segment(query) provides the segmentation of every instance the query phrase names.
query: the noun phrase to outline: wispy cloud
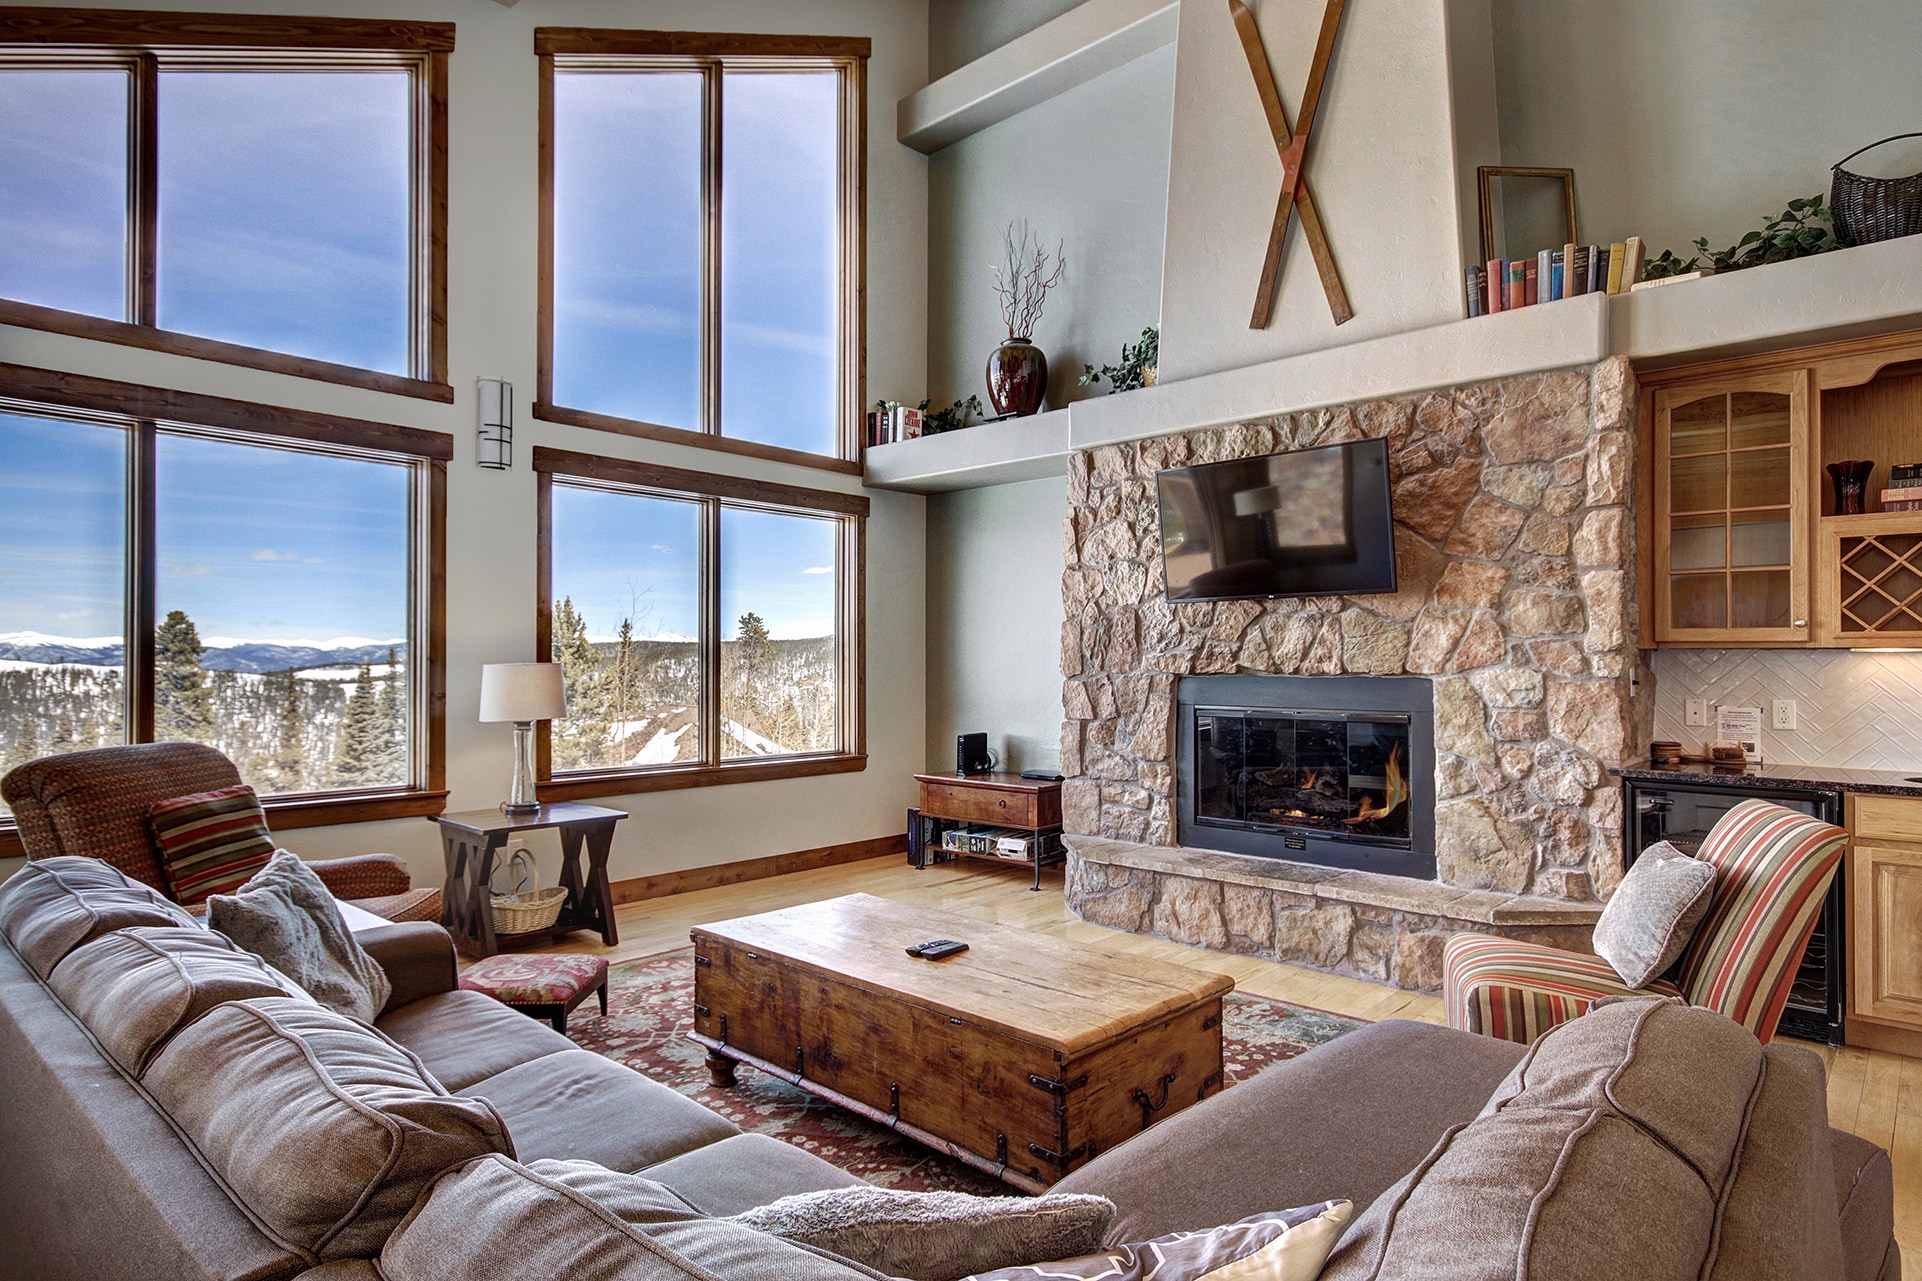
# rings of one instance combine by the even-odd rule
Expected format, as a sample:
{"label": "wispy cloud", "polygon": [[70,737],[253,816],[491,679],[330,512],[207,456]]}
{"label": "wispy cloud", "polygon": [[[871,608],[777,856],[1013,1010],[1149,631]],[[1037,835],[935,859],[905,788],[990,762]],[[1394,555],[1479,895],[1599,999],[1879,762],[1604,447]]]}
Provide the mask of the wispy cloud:
{"label": "wispy cloud", "polygon": [[831,566],[805,567],[801,572],[807,575],[819,575],[832,574],[835,569]]}
{"label": "wispy cloud", "polygon": [[661,544],[655,544],[650,546],[650,550],[660,553],[667,554],[671,554],[675,549],[669,545]]}
{"label": "wispy cloud", "polygon": [[203,564],[185,565],[179,564],[173,564],[168,567],[168,574],[174,577],[204,577],[211,576],[214,572],[213,566]]}
{"label": "wispy cloud", "polygon": [[270,548],[263,548],[253,552],[251,559],[257,562],[273,562],[299,559],[298,554],[291,552],[283,552]]}

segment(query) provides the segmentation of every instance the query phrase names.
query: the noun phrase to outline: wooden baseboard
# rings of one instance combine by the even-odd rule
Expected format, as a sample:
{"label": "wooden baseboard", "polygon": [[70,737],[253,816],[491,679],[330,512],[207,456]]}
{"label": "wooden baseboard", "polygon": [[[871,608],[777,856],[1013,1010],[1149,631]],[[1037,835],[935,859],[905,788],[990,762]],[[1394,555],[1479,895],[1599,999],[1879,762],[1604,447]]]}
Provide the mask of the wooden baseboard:
{"label": "wooden baseboard", "polygon": [[903,833],[884,837],[613,882],[610,888],[617,905],[766,878],[801,871],[893,855],[905,855],[908,837]]}
{"label": "wooden baseboard", "polygon": [[1845,1020],[1845,1040],[1849,1047],[1881,1051],[1914,1058],[1922,1058],[1922,1031],[1868,1020],[1850,1014]]}

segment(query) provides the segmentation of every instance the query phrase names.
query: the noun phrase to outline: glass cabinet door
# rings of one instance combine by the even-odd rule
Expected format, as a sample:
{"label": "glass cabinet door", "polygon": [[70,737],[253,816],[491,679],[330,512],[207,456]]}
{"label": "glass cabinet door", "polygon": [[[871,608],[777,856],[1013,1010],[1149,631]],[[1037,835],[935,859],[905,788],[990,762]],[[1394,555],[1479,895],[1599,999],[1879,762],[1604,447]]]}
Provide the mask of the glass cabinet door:
{"label": "glass cabinet door", "polygon": [[1711,386],[1677,387],[1657,392],[1655,480],[1655,600],[1657,641],[1768,640],[1796,642],[1808,639],[1805,476],[1807,432],[1805,374],[1794,372]]}

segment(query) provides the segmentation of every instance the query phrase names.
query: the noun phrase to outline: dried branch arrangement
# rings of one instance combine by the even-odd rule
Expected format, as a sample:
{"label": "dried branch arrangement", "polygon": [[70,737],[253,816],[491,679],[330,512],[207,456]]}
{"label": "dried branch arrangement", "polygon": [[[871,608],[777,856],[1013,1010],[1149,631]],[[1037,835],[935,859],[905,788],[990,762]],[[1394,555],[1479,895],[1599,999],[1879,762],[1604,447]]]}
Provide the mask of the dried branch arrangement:
{"label": "dried branch arrangement", "polygon": [[1010,341],[1031,339],[1040,318],[1047,292],[1061,282],[1065,268],[1065,257],[1060,243],[1052,255],[1053,265],[1050,271],[1050,255],[1032,235],[1028,223],[1024,220],[1018,224],[1010,222],[1003,232],[1003,262],[990,265],[996,282],[994,286]]}

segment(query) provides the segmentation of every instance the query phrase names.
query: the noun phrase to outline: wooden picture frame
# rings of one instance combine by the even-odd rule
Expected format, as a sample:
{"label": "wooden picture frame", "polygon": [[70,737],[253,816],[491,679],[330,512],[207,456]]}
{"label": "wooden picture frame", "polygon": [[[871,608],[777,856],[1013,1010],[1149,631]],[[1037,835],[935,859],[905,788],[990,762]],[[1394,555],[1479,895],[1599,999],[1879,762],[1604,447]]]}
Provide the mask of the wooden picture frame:
{"label": "wooden picture frame", "polygon": [[1496,241],[1493,213],[1493,179],[1506,178],[1550,179],[1562,182],[1567,234],[1556,246],[1581,243],[1577,222],[1574,169],[1570,168],[1524,166],[1479,166],[1477,170],[1481,261],[1488,261],[1496,257],[1495,248]]}

